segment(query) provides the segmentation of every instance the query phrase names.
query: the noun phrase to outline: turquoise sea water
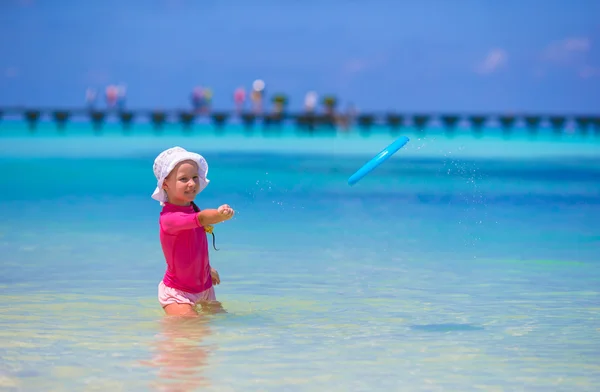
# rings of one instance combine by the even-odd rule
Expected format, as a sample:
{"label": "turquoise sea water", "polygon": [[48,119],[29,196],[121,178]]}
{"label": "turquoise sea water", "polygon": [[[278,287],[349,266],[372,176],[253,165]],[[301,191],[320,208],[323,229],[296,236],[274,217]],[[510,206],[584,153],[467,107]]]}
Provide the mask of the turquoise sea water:
{"label": "turquoise sea water", "polygon": [[[591,136],[488,136],[478,139],[465,132],[451,138],[438,133],[407,133],[412,142],[353,188],[345,182],[356,169],[395,138],[385,131],[365,138],[354,134],[333,137],[248,136],[235,129],[217,136],[208,126],[186,135],[172,127],[157,135],[142,126],[126,136],[115,126],[97,137],[84,125],[75,125],[62,134],[47,126],[30,135],[19,125],[0,124],[0,169],[4,176],[0,189],[0,389],[9,391],[110,390],[302,391],[306,390],[499,391],[594,391],[600,383],[600,140]],[[157,285],[165,269],[157,232],[158,204],[149,198],[155,185],[151,161],[163,149],[177,145],[202,153],[208,159],[210,184],[196,201],[203,208],[228,203],[238,211],[234,219],[216,227],[218,253],[211,249],[211,263],[219,270],[223,283],[215,289],[227,312],[186,321],[165,318],[156,300]]]}

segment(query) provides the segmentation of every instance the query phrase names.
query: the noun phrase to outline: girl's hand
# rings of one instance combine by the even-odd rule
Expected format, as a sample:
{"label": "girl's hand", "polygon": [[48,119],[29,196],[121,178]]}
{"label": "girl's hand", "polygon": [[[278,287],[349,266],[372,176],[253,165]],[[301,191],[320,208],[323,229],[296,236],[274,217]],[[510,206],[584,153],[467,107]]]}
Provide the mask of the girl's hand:
{"label": "girl's hand", "polygon": [[210,270],[213,285],[216,285],[220,284],[220,278],[218,273],[215,269],[211,268],[211,272]]}
{"label": "girl's hand", "polygon": [[225,204],[219,207],[218,207],[217,211],[227,219],[229,219],[234,216],[234,211],[229,205]]}

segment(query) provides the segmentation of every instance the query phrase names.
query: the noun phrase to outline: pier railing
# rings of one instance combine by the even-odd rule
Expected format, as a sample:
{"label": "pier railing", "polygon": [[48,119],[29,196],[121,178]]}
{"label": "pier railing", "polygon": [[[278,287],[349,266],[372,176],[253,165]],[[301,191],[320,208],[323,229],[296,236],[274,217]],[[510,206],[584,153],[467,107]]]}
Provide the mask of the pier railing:
{"label": "pier railing", "polygon": [[14,108],[0,108],[0,119],[24,120],[32,132],[40,122],[54,122],[59,130],[64,130],[69,122],[77,119],[89,122],[96,131],[101,131],[105,123],[117,121],[122,124],[124,129],[131,129],[135,123],[150,123],[157,131],[167,124],[180,124],[183,129],[190,129],[197,123],[212,123],[216,129],[223,129],[229,124],[238,124],[248,129],[256,127],[275,129],[291,125],[308,132],[317,132],[329,129],[348,130],[352,128],[367,133],[374,127],[387,127],[393,130],[401,130],[404,126],[424,131],[429,126],[437,125],[450,134],[458,128],[466,128],[475,133],[479,133],[490,127],[499,128],[509,134],[514,128],[522,128],[534,134],[543,128],[556,133],[561,133],[568,129],[583,133],[593,133],[600,136],[600,115],[551,115],[529,114],[414,114],[394,112],[380,113],[360,113],[353,115],[341,112],[312,113],[308,112],[284,112],[264,113],[221,111],[212,111],[208,113],[198,113],[185,109],[161,110],[155,109],[119,110],[36,108],[12,107]]}

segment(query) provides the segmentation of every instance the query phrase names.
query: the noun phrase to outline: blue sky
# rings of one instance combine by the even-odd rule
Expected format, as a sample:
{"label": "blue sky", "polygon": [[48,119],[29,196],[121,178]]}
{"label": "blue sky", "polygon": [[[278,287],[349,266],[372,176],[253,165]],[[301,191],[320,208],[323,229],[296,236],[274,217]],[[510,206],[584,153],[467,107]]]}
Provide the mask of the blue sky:
{"label": "blue sky", "polygon": [[253,79],[264,78],[269,93],[286,92],[291,97],[291,108],[300,108],[307,90],[337,94],[343,103],[354,102],[359,109],[440,112],[497,112],[600,113],[600,1],[466,0],[379,0],[365,1],[319,0],[190,1],[178,0],[81,1],[4,0],[0,2],[0,105],[82,106],[86,87],[104,88],[109,83],[123,83],[127,85],[129,107],[186,107],[191,89],[197,84],[213,87],[215,107],[232,108],[232,91],[239,86],[250,88]]}

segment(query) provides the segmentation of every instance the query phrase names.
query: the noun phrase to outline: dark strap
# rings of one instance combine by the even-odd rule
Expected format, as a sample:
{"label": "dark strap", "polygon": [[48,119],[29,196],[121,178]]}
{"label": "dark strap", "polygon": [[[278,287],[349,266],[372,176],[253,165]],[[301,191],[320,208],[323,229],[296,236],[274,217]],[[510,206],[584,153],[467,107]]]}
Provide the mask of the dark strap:
{"label": "dark strap", "polygon": [[[212,232],[211,235],[212,235],[213,243],[213,247],[216,251],[220,250],[216,248],[216,240],[214,232]],[[198,206],[193,202],[191,202],[192,207],[196,213],[200,212],[200,210]]]}

